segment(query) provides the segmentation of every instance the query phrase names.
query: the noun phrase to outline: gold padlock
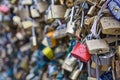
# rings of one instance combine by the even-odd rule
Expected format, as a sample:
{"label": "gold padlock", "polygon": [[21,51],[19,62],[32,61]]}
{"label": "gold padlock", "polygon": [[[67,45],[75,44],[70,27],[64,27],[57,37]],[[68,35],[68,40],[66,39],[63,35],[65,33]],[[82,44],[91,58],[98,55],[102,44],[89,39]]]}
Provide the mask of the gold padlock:
{"label": "gold padlock", "polygon": [[120,29],[119,25],[120,27],[120,22],[116,20],[112,17],[103,17],[103,19],[102,17],[100,21],[102,28],[102,33],[105,34],[116,35],[120,35]]}

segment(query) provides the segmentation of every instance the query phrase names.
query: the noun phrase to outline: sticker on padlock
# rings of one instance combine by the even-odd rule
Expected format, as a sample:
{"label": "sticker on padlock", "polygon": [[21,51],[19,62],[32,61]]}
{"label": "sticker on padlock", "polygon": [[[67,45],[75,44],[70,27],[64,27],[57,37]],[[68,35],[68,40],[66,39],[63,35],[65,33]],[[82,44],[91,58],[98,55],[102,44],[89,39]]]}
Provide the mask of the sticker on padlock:
{"label": "sticker on padlock", "polygon": [[120,29],[119,25],[120,27],[120,22],[116,20],[112,17],[103,17],[103,19],[102,17],[100,21],[102,28],[102,33],[105,34],[115,35],[119,35],[120,33]]}
{"label": "sticker on padlock", "polygon": [[87,40],[86,42],[88,49],[91,55],[92,54],[106,54],[104,53],[109,52],[109,47],[105,40],[101,39],[98,39],[94,40]]}

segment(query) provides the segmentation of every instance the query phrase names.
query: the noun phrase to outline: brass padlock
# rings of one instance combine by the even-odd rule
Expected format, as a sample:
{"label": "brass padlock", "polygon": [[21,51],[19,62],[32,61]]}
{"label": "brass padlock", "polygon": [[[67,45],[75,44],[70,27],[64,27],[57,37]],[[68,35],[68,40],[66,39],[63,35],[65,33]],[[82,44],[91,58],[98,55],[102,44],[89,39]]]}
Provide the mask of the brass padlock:
{"label": "brass padlock", "polygon": [[[110,65],[106,64],[107,65],[99,65],[99,70],[104,71],[108,71],[108,69]],[[92,61],[91,67],[95,69],[96,67],[96,66],[95,62]]]}
{"label": "brass padlock", "polygon": [[91,55],[92,54],[106,54],[104,53],[109,52],[109,47],[105,40],[101,39],[98,39],[94,40],[87,40],[86,42],[88,49]]}
{"label": "brass padlock", "polygon": [[103,19],[102,17],[100,21],[102,28],[102,33],[105,34],[116,35],[120,35],[120,29],[119,25],[120,27],[120,22],[116,20],[112,17],[103,17]]}

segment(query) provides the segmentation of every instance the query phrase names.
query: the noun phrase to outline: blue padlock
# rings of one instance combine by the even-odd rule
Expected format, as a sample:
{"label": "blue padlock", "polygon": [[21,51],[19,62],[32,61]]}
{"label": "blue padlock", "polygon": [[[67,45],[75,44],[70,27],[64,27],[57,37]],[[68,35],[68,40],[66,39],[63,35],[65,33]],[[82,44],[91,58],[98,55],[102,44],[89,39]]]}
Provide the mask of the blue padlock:
{"label": "blue padlock", "polygon": [[113,16],[113,17],[119,21],[120,21],[120,1],[118,0],[110,0],[107,5],[108,8],[110,12]]}

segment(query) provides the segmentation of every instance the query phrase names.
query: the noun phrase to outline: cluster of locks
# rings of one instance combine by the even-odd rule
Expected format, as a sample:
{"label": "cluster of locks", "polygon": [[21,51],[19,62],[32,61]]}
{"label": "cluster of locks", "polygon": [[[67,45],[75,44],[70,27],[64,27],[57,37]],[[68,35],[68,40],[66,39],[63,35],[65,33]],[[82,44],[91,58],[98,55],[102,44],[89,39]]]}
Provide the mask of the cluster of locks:
{"label": "cluster of locks", "polygon": [[120,45],[119,41],[120,29],[120,0],[0,0],[0,80],[120,80]]}

